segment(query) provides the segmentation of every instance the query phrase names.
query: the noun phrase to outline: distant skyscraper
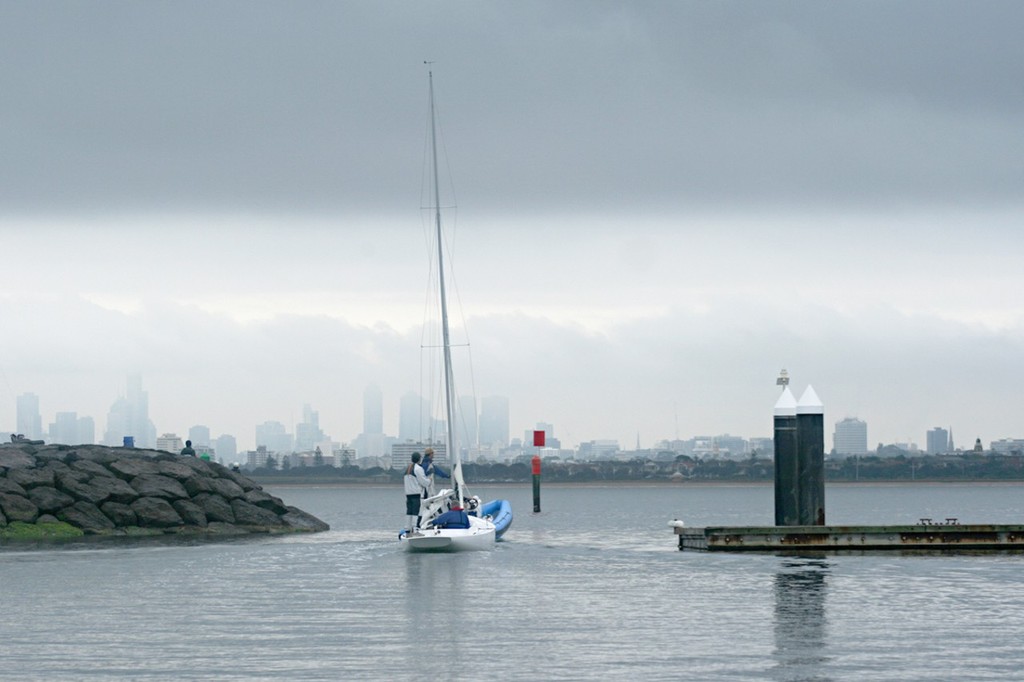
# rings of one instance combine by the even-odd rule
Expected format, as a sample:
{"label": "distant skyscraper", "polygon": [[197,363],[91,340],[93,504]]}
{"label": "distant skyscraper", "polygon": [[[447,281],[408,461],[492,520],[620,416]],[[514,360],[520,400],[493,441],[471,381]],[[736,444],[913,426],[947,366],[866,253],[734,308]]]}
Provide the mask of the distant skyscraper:
{"label": "distant skyscraper", "polygon": [[95,423],[93,417],[78,417],[78,435],[77,444],[95,444]]}
{"label": "distant skyscraper", "polygon": [[108,414],[107,425],[104,441],[106,445],[117,446],[122,445],[124,436],[133,436],[135,447],[154,448],[156,441],[156,428],[149,418],[148,411],[148,393],[142,390],[141,375],[129,375],[127,383],[127,391],[125,396],[115,401]]}
{"label": "distant skyscraper", "polygon": [[210,428],[203,425],[197,425],[190,427],[189,432],[188,439],[191,440],[194,448],[203,447],[207,447],[211,445]]}
{"label": "distant skyscraper", "polygon": [[260,425],[256,426],[255,434],[257,447],[264,446],[270,453],[291,453],[293,450],[293,439],[291,435],[287,433],[285,426],[279,422],[273,421],[267,421]]}
{"label": "distant skyscraper", "polygon": [[489,396],[481,399],[480,404],[479,429],[479,442],[483,445],[496,445],[503,448],[508,446],[509,440],[509,402],[507,397],[501,396]]}
{"label": "distant skyscraper", "polygon": [[[410,443],[393,443],[391,446],[391,468],[396,469],[403,469],[411,462],[411,456],[413,452],[419,452],[422,454],[424,447],[424,443],[412,442]],[[435,452],[434,457],[435,464],[448,464],[447,449],[447,444],[440,442],[431,445]]]}
{"label": "distant skyscraper", "polygon": [[180,453],[184,446],[181,438],[173,433],[165,433],[157,438],[155,449],[176,454]]}
{"label": "distant skyscraper", "polygon": [[364,391],[363,401],[364,405],[364,413],[363,434],[383,434],[383,397],[380,389],[376,384],[371,384]]}
{"label": "distant skyscraper", "polygon": [[303,408],[303,422],[296,426],[296,451],[301,452],[313,451],[316,446],[325,440],[325,436],[319,425],[319,415],[318,411],[313,410],[309,404],[305,404]]}
{"label": "distant skyscraper", "polygon": [[926,437],[926,450],[928,454],[944,454],[948,452],[949,448],[949,431],[940,427],[935,427],[927,432]]}
{"label": "distant skyscraper", "polygon": [[477,444],[478,428],[478,416],[475,396],[461,396],[459,399],[459,409],[461,421],[460,425],[460,429],[457,434],[458,440],[462,448],[472,448]]}
{"label": "distant skyscraper", "polygon": [[33,393],[25,393],[16,398],[16,432],[34,440],[42,438],[42,421],[39,408],[39,397]]}
{"label": "distant skyscraper", "polygon": [[73,445],[81,444],[79,441],[79,422],[77,413],[73,412],[58,412],[55,416],[55,421],[49,427],[49,443]]}
{"label": "distant skyscraper", "polygon": [[237,444],[234,436],[225,434],[218,437],[215,442],[214,446],[218,457],[226,463],[235,461],[237,454]]}
{"label": "distant skyscraper", "polygon": [[399,442],[411,441],[416,442],[427,438],[430,422],[430,403],[412,391],[403,395],[400,400],[399,423],[399,431],[398,436]]}
{"label": "distant skyscraper", "polygon": [[835,424],[833,447],[837,455],[867,455],[867,437],[867,423],[856,418],[845,418]]}

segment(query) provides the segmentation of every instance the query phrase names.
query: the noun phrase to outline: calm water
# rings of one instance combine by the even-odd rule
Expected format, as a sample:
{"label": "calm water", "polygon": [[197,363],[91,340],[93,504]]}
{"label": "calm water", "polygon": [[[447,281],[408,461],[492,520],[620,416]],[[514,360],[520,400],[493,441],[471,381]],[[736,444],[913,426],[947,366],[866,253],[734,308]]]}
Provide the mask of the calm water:
{"label": "calm water", "polygon": [[[274,493],[330,522],[332,531],[318,535],[193,545],[87,543],[64,549],[0,550],[0,679],[303,679],[485,680],[610,679],[928,680],[1021,679],[1024,674],[1024,554],[966,556],[857,554],[809,558],[679,552],[667,521],[679,517],[691,525],[771,524],[771,485],[744,487],[621,487],[543,488],[543,514],[533,514],[529,487],[475,490],[483,497],[509,497],[518,516],[506,539],[493,552],[456,555],[412,555],[399,551],[395,538],[404,517],[400,488],[271,488]],[[891,486],[828,486],[826,496],[830,523],[886,523],[958,517],[962,523],[1024,521],[1024,485]]]}

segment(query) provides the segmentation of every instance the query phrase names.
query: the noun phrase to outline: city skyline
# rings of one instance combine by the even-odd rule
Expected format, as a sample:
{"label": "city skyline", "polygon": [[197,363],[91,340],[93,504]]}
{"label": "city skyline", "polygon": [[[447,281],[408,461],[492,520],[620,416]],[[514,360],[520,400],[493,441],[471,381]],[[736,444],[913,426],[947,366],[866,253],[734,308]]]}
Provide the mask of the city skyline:
{"label": "city skyline", "polygon": [[[192,424],[176,429],[165,429],[148,417],[148,391],[143,389],[142,377],[132,376],[128,379],[128,394],[146,407],[133,426],[126,427],[122,414],[133,401],[120,396],[111,405],[107,419],[114,419],[94,441],[114,445],[121,444],[122,436],[111,437],[112,428],[126,430],[133,436],[135,447],[154,447],[158,434],[192,439],[196,444],[209,445],[230,441],[237,452],[254,451],[258,445],[269,445],[272,451],[307,451],[329,439],[344,447],[363,447],[366,435],[381,437],[375,447],[382,451],[371,456],[386,456],[386,442],[438,442],[444,435],[444,420],[436,417],[421,437],[409,434],[402,438],[403,413],[412,405],[412,412],[424,412],[430,403],[411,391],[403,394],[392,420],[397,427],[390,432],[384,425],[383,394],[375,383],[362,390],[361,416],[363,429],[344,438],[320,428],[320,412],[305,402],[300,420],[288,424],[275,419],[266,419],[239,433],[214,429],[205,423]],[[550,441],[575,450],[584,444],[617,442],[619,451],[655,448],[674,441],[726,440],[751,442],[770,441],[771,435],[706,430],[683,434],[655,436],[647,443],[590,437],[564,443],[555,438],[555,425],[542,420],[520,428],[507,421],[508,399],[504,396],[487,396],[475,403],[470,396],[462,396],[458,402],[463,406],[475,405],[480,439],[469,439],[472,444],[488,445],[499,442],[506,446],[518,440],[527,446],[534,428],[546,430]],[[832,450],[839,456],[873,452],[876,445],[893,445],[911,451],[920,449],[933,455],[953,450],[953,429],[930,427],[920,438],[911,436],[891,441],[871,440],[868,423],[856,417],[845,417],[832,423]],[[54,422],[48,422],[40,408],[40,395],[26,393],[18,397],[17,425],[36,424],[31,428],[12,431],[30,438],[51,438],[55,427],[61,435],[97,433],[97,423],[92,416],[74,411],[55,412]],[[977,438],[996,449],[1000,441],[1020,441],[1020,433]],[[973,437],[962,449],[970,450],[975,442]],[[0,422],[0,433],[6,430]],[[467,419],[463,412],[458,419]]]}
{"label": "city skyline", "polygon": [[1019,386],[1024,385],[1023,223],[1019,161],[1024,155],[1024,97],[1019,86],[1024,4],[998,1],[977,5],[910,0],[896,4],[848,2],[682,3],[441,3],[394,8],[373,3],[247,6],[230,2],[181,7],[142,3],[91,11],[72,3],[6,3],[0,9],[1,90],[0,235],[5,251],[0,302],[0,423],[14,424],[16,396],[36,392],[46,414],[94,415],[98,432],[128,373],[144,375],[156,424],[203,425],[244,439],[264,420],[298,423],[304,403],[320,411],[320,428],[334,435],[360,432],[362,389],[375,382],[385,395],[385,429],[393,433],[401,394],[427,394],[420,363],[430,266],[422,175],[428,109],[426,61],[433,62],[443,154],[445,222],[452,269],[452,324],[460,394],[508,396],[514,433],[539,421],[554,423],[565,443],[611,438],[625,445],[688,433],[770,434],[777,372],[786,367],[798,388],[814,384],[830,422],[854,415],[871,424],[871,443],[917,441],[936,424],[953,428],[960,444],[1021,433]]}

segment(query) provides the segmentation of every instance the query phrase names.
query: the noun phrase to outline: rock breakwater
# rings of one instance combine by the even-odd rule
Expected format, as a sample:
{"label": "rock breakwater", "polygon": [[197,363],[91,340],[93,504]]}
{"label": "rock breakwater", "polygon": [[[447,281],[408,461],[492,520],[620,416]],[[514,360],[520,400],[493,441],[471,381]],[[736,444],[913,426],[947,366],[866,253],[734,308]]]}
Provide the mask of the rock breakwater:
{"label": "rock breakwater", "polygon": [[0,540],[39,539],[83,536],[140,536],[155,535],[234,536],[255,533],[316,532],[329,529],[326,523],[266,492],[254,481],[217,463],[159,451],[91,445],[72,446],[12,443],[0,445]]}

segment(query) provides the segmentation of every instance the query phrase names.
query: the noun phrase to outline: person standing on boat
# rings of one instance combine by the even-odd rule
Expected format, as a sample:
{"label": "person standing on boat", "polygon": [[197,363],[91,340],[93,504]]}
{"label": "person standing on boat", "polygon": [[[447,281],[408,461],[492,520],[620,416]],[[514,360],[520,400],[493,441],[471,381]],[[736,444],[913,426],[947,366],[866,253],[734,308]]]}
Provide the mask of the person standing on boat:
{"label": "person standing on boat", "polygon": [[442,478],[450,479],[450,475],[433,462],[434,452],[433,448],[426,448],[424,455],[422,465],[425,474],[429,482],[428,487],[424,492],[423,497],[425,498],[435,493],[434,486],[434,474]]}
{"label": "person standing on boat", "polygon": [[409,518],[409,533],[413,532],[419,527],[421,500],[424,494],[429,488],[430,482],[420,464],[421,456],[419,452],[414,452],[411,457],[411,461],[405,472],[404,479],[404,486],[406,497],[406,511]]}

